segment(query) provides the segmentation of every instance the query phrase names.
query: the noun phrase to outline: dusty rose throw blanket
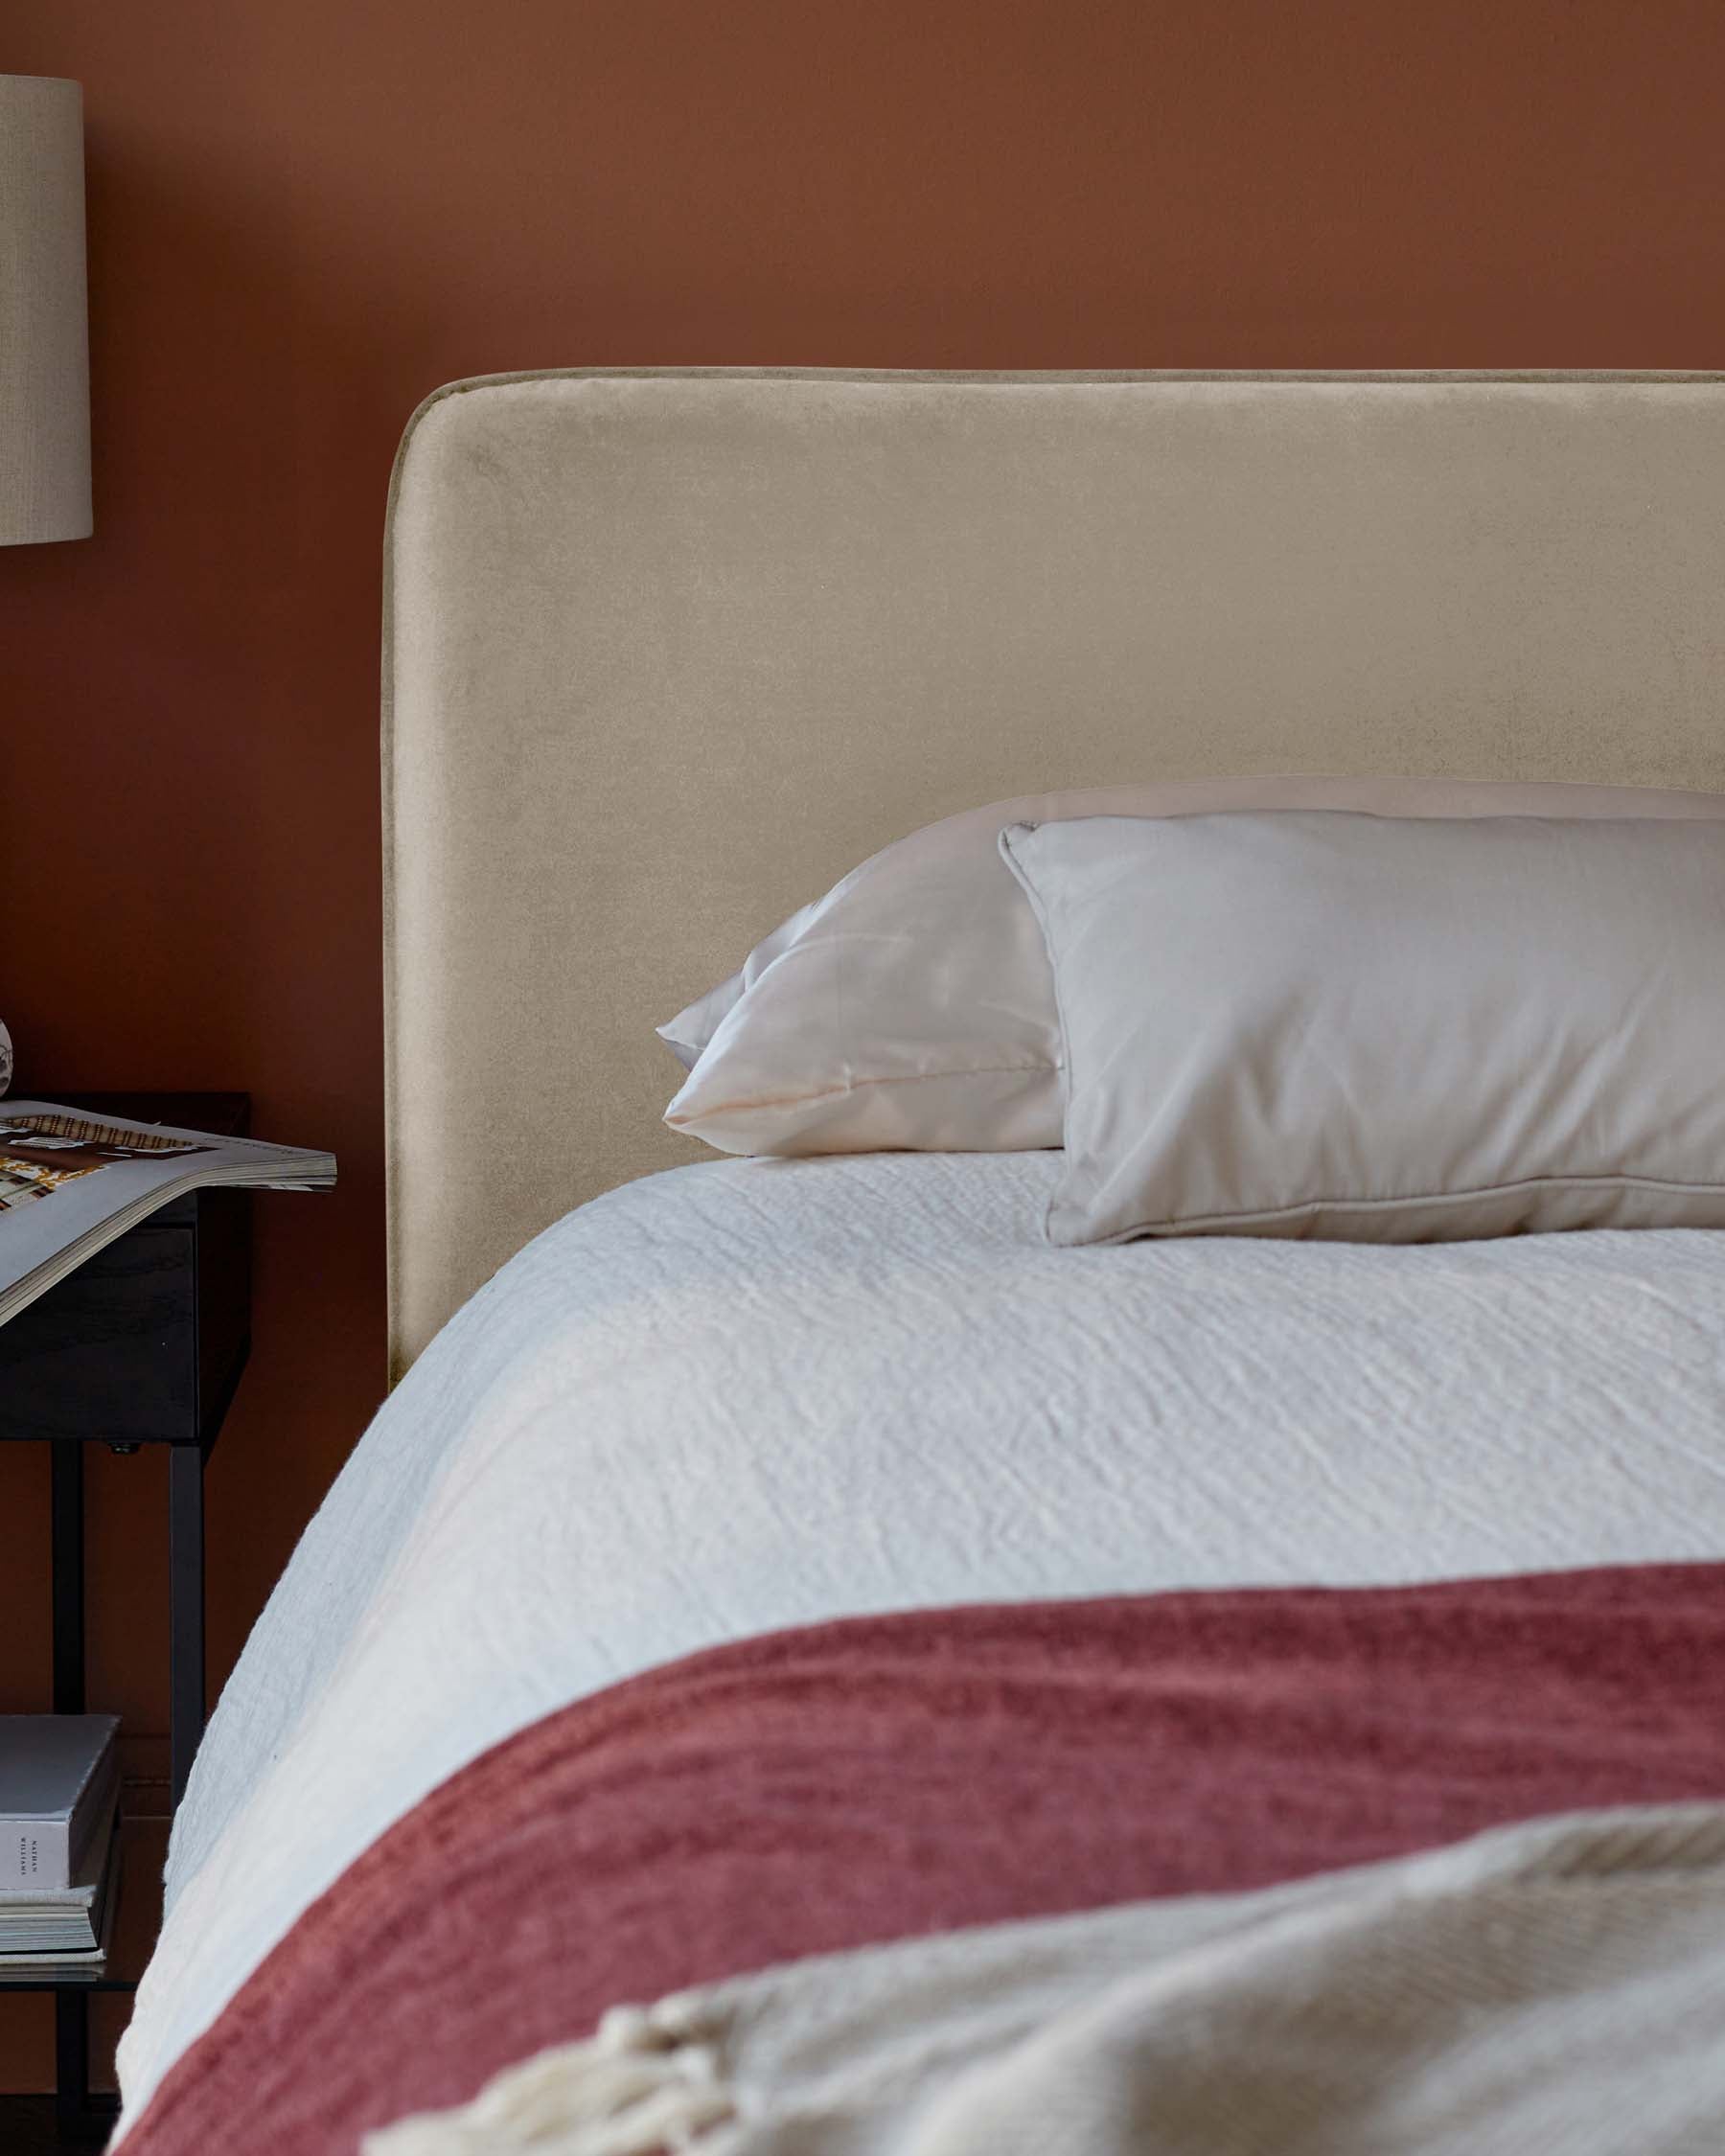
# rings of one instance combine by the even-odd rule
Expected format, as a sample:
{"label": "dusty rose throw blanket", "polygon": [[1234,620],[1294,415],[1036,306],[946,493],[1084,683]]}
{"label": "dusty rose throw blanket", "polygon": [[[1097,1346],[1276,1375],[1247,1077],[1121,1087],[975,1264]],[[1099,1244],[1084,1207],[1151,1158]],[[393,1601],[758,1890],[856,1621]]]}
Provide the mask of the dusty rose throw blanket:
{"label": "dusty rose throw blanket", "polygon": [[1265,1885],[1449,1842],[1499,1823],[1584,1807],[1725,1798],[1725,1567],[1686,1565],[1371,1591],[1261,1591],[930,1613],[836,1623],[723,1648],[655,1672],[549,1717],[464,1770],[395,1826],[305,1916],[173,2071],[128,2140],[135,2156],[188,2156],[216,2146],[279,2156],[350,2156],[363,2128],[468,2099],[500,2067],[589,2030],[605,2007],[798,1957],[932,1932],[1157,1896]]}

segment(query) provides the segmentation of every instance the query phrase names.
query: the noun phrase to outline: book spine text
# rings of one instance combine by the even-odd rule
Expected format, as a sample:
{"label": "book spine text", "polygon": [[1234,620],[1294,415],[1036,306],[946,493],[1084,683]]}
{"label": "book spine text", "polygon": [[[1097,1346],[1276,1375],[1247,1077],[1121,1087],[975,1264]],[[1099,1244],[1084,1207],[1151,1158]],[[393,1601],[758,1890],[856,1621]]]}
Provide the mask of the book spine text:
{"label": "book spine text", "polygon": [[39,1888],[50,1891],[63,1890],[70,1882],[68,1822],[11,1819],[0,1822],[0,1888]]}

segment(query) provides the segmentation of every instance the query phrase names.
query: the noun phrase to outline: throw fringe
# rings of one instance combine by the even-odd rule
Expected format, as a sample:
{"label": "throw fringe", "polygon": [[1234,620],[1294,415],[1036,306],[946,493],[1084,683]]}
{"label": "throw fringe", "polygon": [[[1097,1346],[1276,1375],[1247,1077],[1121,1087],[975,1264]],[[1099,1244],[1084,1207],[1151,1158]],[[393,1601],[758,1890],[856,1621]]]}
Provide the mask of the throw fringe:
{"label": "throw fringe", "polygon": [[608,2011],[593,2038],[556,2048],[496,2075],[468,2105],[448,2112],[416,2114],[364,2137],[361,2156],[646,2156],[649,2151],[690,2149],[705,2131],[735,2118],[736,2104],[722,2074],[716,2048],[677,2024],[672,2012],[623,2006]]}

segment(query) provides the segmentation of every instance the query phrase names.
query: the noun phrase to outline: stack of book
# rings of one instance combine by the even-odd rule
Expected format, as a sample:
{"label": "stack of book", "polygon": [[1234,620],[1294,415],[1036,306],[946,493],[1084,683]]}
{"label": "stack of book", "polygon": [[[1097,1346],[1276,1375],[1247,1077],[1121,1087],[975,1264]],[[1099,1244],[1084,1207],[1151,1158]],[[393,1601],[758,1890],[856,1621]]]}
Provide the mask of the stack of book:
{"label": "stack of book", "polygon": [[89,1972],[103,1961],[117,1895],[119,1770],[116,1717],[108,1715],[0,1715],[0,1976]]}

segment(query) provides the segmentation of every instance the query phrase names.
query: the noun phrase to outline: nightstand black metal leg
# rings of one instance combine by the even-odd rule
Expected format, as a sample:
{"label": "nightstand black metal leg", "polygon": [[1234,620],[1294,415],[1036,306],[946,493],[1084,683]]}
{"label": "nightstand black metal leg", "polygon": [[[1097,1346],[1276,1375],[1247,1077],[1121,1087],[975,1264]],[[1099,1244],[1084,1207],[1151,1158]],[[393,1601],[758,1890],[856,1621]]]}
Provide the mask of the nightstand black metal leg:
{"label": "nightstand black metal leg", "polygon": [[62,1991],[56,1994],[56,2086],[58,2118],[62,2128],[83,2126],[89,2114],[88,2059],[88,1998],[83,1992]]}
{"label": "nightstand black metal leg", "polygon": [[170,1551],[171,1768],[172,1803],[176,1807],[183,1795],[193,1760],[203,1732],[205,1714],[203,1459],[199,1446],[175,1444],[170,1448]]}
{"label": "nightstand black metal leg", "polygon": [[[80,1440],[56,1440],[51,1445],[51,1498],[53,1709],[56,1713],[81,1713],[84,1708],[83,1448]],[[80,1992],[61,1991],[56,1994],[56,2113],[62,2132],[89,2131],[88,1997]]]}

